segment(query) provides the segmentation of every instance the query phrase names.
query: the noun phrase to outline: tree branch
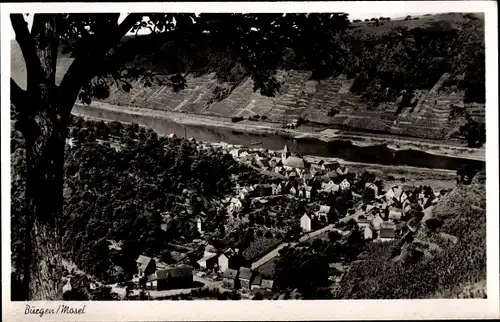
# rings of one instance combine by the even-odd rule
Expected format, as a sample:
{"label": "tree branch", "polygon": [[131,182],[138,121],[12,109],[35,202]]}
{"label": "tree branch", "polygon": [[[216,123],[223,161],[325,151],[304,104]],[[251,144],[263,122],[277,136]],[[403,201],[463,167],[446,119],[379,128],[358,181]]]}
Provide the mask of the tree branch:
{"label": "tree branch", "polygon": [[95,34],[89,44],[91,44],[87,50],[76,57],[67,71],[62,80],[59,87],[59,105],[64,108],[63,117],[68,117],[75,102],[82,86],[89,82],[93,77],[97,75],[98,68],[102,66],[109,51],[118,44],[121,40],[142,17],[142,14],[135,14],[130,14],[119,24],[117,23],[111,30],[107,28]]}
{"label": "tree branch", "polygon": [[[26,64],[27,74],[28,75],[27,82],[27,87],[28,91],[36,85],[36,81],[37,77],[42,71],[42,67],[38,58],[37,57],[35,44],[33,38],[28,29],[28,25],[24,18],[22,14],[11,14],[10,17],[12,26],[16,35],[16,40],[18,43],[22,52]],[[30,75],[35,77],[29,77]]]}

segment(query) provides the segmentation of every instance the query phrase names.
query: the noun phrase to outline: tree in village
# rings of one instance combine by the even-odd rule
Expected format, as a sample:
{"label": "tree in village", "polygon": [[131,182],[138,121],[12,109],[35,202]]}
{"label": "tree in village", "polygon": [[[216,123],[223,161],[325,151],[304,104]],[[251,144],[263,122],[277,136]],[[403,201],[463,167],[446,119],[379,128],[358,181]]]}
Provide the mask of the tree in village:
{"label": "tree in village", "polygon": [[[189,60],[192,44],[201,39],[209,42],[212,56],[229,55],[232,67],[238,65],[244,70],[243,74],[254,79],[254,90],[259,90],[263,95],[272,96],[279,90],[279,83],[275,77],[275,71],[285,64],[291,52],[298,56],[316,73],[322,76],[334,71],[337,63],[336,57],[341,51],[337,36],[349,26],[346,14],[200,14],[150,14],[132,13],[119,20],[121,13],[109,14],[34,14],[31,31],[22,14],[10,14],[11,22],[26,65],[27,86],[23,88],[10,79],[11,102],[15,108],[16,119],[15,126],[23,135],[26,147],[26,201],[28,213],[25,224],[25,247],[27,252],[23,275],[25,298],[32,300],[56,300],[62,298],[61,272],[62,262],[61,239],[57,229],[63,210],[63,170],[65,145],[72,107],[78,99],[89,105],[92,99],[107,98],[113,85],[127,92],[135,85],[151,86],[154,82],[181,91],[186,85],[185,76],[193,62]],[[72,61],[58,85],[56,85],[56,65],[61,52],[71,54]],[[167,41],[174,44],[168,56],[169,68],[159,71],[150,67],[166,58],[156,54]],[[217,77],[223,81],[230,78],[227,66],[214,66]],[[145,36],[137,36],[138,29],[149,29],[151,33]],[[136,37],[124,37],[133,33]]]}

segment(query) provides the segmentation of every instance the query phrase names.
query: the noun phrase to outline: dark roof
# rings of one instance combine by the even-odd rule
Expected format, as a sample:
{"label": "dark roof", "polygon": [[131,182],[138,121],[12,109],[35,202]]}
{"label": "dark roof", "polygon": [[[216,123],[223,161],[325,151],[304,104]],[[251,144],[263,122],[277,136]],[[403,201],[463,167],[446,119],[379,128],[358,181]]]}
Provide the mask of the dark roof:
{"label": "dark roof", "polygon": [[236,278],[238,274],[238,271],[234,269],[229,268],[224,272],[223,277],[224,278],[233,279],[237,279]]}
{"label": "dark roof", "polygon": [[415,189],[416,188],[410,185],[403,185],[402,188],[403,191],[408,192],[413,192]]}
{"label": "dark roof", "polygon": [[395,238],[395,230],[391,228],[381,228],[379,234],[380,238]]}
{"label": "dark roof", "polygon": [[242,279],[250,280],[252,273],[251,269],[246,267],[240,267],[239,274],[239,278]]}
{"label": "dark roof", "polygon": [[147,266],[151,260],[151,258],[143,255],[140,255],[136,261],[136,262]]}
{"label": "dark roof", "polygon": [[147,276],[147,282],[151,282],[152,281],[157,280],[157,278],[156,273],[154,273]]}
{"label": "dark roof", "polygon": [[251,285],[260,285],[262,280],[262,276],[259,274],[260,275],[256,275],[253,279],[251,283]]}
{"label": "dark roof", "polygon": [[174,278],[188,276],[192,275],[192,268],[188,266],[180,266],[174,268],[159,270],[156,273],[157,278],[158,280],[170,278]]}
{"label": "dark roof", "polygon": [[267,289],[272,289],[273,287],[273,285],[274,281],[269,279],[262,279],[261,283],[261,287]]}

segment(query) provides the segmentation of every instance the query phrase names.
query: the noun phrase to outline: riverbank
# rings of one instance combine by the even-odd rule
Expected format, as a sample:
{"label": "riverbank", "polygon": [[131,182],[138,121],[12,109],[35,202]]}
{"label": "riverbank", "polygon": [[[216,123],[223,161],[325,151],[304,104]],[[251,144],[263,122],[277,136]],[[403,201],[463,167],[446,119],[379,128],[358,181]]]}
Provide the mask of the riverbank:
{"label": "riverbank", "polygon": [[248,146],[255,142],[261,143],[251,147],[279,150],[287,143],[294,152],[306,155],[340,158],[348,162],[373,163],[388,165],[400,165],[455,170],[462,164],[469,162],[480,164],[484,164],[484,149],[471,149],[460,147],[410,141],[405,139],[394,139],[354,136],[350,133],[346,135],[339,131],[326,129],[316,129],[306,126],[295,129],[285,129],[279,128],[280,124],[265,122],[244,121],[236,123],[218,117],[193,115],[182,113],[121,106],[115,106],[105,103],[95,102],[90,106],[74,105],[73,114],[106,120],[116,120],[122,122],[134,122],[151,128],[161,134],[174,133],[179,136],[193,137],[198,140],[208,142],[225,142]]}

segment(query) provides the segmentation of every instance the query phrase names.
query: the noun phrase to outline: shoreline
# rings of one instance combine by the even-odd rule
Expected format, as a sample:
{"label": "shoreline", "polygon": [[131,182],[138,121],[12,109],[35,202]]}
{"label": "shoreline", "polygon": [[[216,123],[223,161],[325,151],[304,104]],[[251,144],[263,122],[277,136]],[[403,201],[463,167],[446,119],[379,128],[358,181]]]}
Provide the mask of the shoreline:
{"label": "shoreline", "polygon": [[[345,141],[350,142],[354,145],[362,147],[384,146],[395,152],[400,151],[419,151],[438,156],[450,158],[459,158],[485,162],[485,148],[473,149],[449,145],[424,142],[412,141],[405,138],[401,139],[397,138],[392,139],[344,134],[339,130],[325,129],[319,132],[306,131],[300,129],[288,129],[278,128],[279,124],[267,122],[255,122],[246,120],[236,123],[218,117],[210,116],[199,117],[201,116],[176,112],[155,110],[152,109],[111,105],[106,103],[94,102],[88,106],[76,104],[73,110],[74,114],[85,116],[92,118],[100,118],[85,112],[89,109],[93,109],[97,112],[101,111],[105,112],[118,113],[131,117],[136,116],[149,117],[155,119],[169,121],[181,126],[216,128],[237,132],[259,135],[277,135],[292,139],[303,139],[305,138],[327,142],[334,141]],[[103,119],[110,120],[110,118],[104,117],[100,117]]]}

